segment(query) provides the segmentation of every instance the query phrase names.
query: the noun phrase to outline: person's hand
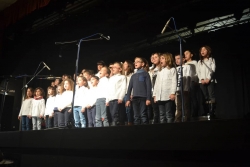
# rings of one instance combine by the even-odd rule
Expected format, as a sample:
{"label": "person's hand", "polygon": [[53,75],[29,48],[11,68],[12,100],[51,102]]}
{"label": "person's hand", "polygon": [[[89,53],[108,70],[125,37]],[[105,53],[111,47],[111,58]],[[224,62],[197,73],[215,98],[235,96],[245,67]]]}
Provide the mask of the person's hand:
{"label": "person's hand", "polygon": [[101,118],[101,119],[103,122],[105,118]]}
{"label": "person's hand", "polygon": [[89,104],[86,108],[90,109],[91,107]]}
{"label": "person's hand", "polygon": [[150,100],[146,100],[146,104],[147,106],[151,104]]}
{"label": "person's hand", "polygon": [[83,114],[85,112],[85,108],[82,108],[81,111]]}
{"label": "person's hand", "polygon": [[202,78],[201,83],[203,86],[205,83],[205,82]]}
{"label": "person's hand", "polygon": [[68,111],[69,113],[73,111],[71,110],[70,108]]}
{"label": "person's hand", "polygon": [[60,108],[58,108],[58,111],[61,112],[63,110]]}
{"label": "person's hand", "polygon": [[120,99],[118,99],[118,104],[121,104],[122,102],[122,100]]}
{"label": "person's hand", "polygon": [[169,96],[170,100],[174,101],[175,99],[175,94],[172,94]]}
{"label": "person's hand", "polygon": [[31,119],[33,117],[30,115],[28,115],[28,118]]}
{"label": "person's hand", "polygon": [[209,84],[210,80],[209,79],[205,79],[204,83],[205,81],[205,84]]}
{"label": "person's hand", "polygon": [[47,118],[42,115],[40,115],[40,118],[43,118],[43,116],[45,120]]}
{"label": "person's hand", "polygon": [[125,106],[128,107],[130,106],[130,101],[127,101]]}
{"label": "person's hand", "polygon": [[153,99],[154,97],[154,103],[156,103],[156,97],[154,95]]}
{"label": "person's hand", "polygon": [[49,118],[52,118],[54,116],[50,115]]}
{"label": "person's hand", "polygon": [[107,101],[106,106],[109,106],[109,103]]}
{"label": "person's hand", "polygon": [[19,115],[18,117],[19,121],[21,118]]}

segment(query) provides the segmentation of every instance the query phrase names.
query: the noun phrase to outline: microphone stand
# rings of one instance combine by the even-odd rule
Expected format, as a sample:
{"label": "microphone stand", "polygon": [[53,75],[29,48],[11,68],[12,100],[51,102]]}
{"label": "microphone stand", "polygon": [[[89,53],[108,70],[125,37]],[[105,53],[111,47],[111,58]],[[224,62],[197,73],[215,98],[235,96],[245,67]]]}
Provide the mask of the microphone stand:
{"label": "microphone stand", "polygon": [[92,35],[91,35],[83,38],[79,40],[70,41],[64,42],[55,42],[55,44],[64,44],[77,43],[78,48],[77,53],[76,65],[75,70],[74,86],[73,93],[73,95],[71,107],[72,113],[73,111],[74,103],[75,95],[76,79],[78,69],[79,59],[80,48],[81,42],[90,41],[98,40],[102,40],[103,39],[102,37],[91,39],[89,39],[89,38],[99,35],[101,36],[103,34],[97,33]]}
{"label": "microphone stand", "polygon": [[[172,19],[174,23],[174,28],[175,28],[174,30],[179,39],[180,45],[180,60],[181,58],[180,67],[181,65],[180,71],[181,75],[180,79],[181,87],[181,93],[182,109],[182,122],[184,122],[184,112],[185,114],[184,104],[183,89],[183,66],[182,68],[183,64],[183,60],[182,49],[182,39],[185,43],[186,42],[179,34],[177,30],[175,21],[174,17],[169,18]],[[172,31],[173,29],[168,26]],[[178,80],[177,81],[178,83]]]}

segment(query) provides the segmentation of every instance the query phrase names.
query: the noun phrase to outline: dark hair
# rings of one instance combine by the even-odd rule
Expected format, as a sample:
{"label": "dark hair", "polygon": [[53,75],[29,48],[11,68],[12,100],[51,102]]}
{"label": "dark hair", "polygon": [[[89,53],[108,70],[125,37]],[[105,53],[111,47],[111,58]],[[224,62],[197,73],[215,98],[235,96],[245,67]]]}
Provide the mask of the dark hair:
{"label": "dark hair", "polygon": [[45,94],[43,88],[39,87],[38,87],[34,90],[34,94],[36,94],[36,91],[39,90],[41,91],[41,95],[43,98]]}
{"label": "dark hair", "polygon": [[[126,74],[125,73],[124,69],[123,68],[122,74],[124,75],[129,75],[130,74],[134,72],[134,66],[132,62],[133,61],[127,60],[123,61],[126,62],[127,62],[128,66],[128,72],[127,70]],[[124,63],[123,62],[123,64],[124,64]]]}
{"label": "dark hair", "polygon": [[106,68],[108,76],[109,76],[111,72],[109,68],[110,67],[105,66],[101,68]]}
{"label": "dark hair", "polygon": [[203,47],[207,50],[208,58],[211,57],[212,57],[212,50],[210,46],[205,45],[201,47],[199,51],[200,61],[201,59],[201,65],[202,63],[204,58],[201,54],[201,51]]}
{"label": "dark hair", "polygon": [[[54,87],[50,86],[47,88],[47,92],[49,89],[52,89],[52,96],[55,96],[56,95],[56,91]],[[47,98],[49,98],[49,94],[47,94]]]}
{"label": "dark hair", "polygon": [[94,71],[90,70],[85,70],[84,73],[87,73],[89,75],[93,75],[95,73],[91,73]]}
{"label": "dark hair", "polygon": [[143,69],[147,71],[148,73],[149,69],[149,65],[148,61],[144,58],[142,58],[142,63],[143,61],[144,65]]}
{"label": "dark hair", "polygon": [[101,65],[105,66],[106,65],[104,61],[101,60],[97,62],[97,65]]}
{"label": "dark hair", "polygon": [[28,89],[29,90],[32,92],[32,96],[31,97],[33,96],[34,92],[32,91],[34,91],[32,87],[28,87],[26,91],[26,94],[24,100],[28,98],[27,93]]}
{"label": "dark hair", "polygon": [[97,76],[93,76],[90,78],[94,78],[98,81],[99,81],[99,77]]}

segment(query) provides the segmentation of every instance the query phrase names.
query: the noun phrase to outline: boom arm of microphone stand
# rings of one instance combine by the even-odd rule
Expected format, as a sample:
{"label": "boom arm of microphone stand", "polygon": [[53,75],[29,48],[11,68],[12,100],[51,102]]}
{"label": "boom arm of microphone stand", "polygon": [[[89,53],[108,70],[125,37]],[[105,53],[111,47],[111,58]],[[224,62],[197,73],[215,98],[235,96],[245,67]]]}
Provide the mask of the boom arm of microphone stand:
{"label": "boom arm of microphone stand", "polygon": [[88,41],[101,40],[102,40],[104,39],[100,37],[98,38],[91,39],[79,40],[70,41],[62,42],[55,42],[56,45],[71,44],[72,43],[79,43],[81,40],[81,42]]}

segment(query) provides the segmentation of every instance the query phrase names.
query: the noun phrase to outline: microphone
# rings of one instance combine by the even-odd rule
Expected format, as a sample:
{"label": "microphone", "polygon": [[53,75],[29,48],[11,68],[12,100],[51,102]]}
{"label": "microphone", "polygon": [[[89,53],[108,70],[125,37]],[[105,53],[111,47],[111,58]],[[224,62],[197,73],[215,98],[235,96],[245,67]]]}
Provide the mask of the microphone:
{"label": "microphone", "polygon": [[165,31],[171,19],[171,17],[166,23],[164,27],[161,32],[162,35]]}
{"label": "microphone", "polygon": [[51,69],[44,63],[46,62],[43,62],[44,66],[49,70]]}
{"label": "microphone", "polygon": [[110,36],[107,36],[107,37],[102,34],[100,34],[101,37],[107,40],[110,40]]}

